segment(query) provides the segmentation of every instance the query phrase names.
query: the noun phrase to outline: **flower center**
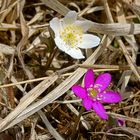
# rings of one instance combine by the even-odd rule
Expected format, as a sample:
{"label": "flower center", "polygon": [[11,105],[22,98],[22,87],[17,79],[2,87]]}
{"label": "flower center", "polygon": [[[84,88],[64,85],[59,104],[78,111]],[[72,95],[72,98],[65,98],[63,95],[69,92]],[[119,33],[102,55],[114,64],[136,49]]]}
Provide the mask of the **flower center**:
{"label": "flower center", "polygon": [[63,40],[66,44],[67,45],[70,47],[73,47],[78,48],[79,43],[83,42],[82,41],[82,36],[83,32],[81,27],[73,24],[69,25],[68,25],[65,27],[64,28],[61,32],[60,30],[60,35]]}
{"label": "flower center", "polygon": [[88,91],[90,96],[93,98],[95,98],[96,97],[98,92],[94,89],[92,88],[91,87]]}

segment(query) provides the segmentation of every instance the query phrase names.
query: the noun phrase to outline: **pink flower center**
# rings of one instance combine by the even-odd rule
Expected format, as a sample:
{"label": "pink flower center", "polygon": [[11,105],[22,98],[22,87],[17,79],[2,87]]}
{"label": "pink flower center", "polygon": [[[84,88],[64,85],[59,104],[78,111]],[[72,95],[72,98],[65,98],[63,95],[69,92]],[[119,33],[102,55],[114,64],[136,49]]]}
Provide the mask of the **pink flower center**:
{"label": "pink flower center", "polygon": [[95,98],[97,96],[98,92],[98,91],[92,88],[89,88],[88,91],[90,97]]}
{"label": "pink flower center", "polygon": [[96,89],[94,88],[89,88],[88,91],[88,95],[90,98],[91,99],[94,101],[101,101],[103,97],[103,95],[99,95],[98,93],[100,92]]}

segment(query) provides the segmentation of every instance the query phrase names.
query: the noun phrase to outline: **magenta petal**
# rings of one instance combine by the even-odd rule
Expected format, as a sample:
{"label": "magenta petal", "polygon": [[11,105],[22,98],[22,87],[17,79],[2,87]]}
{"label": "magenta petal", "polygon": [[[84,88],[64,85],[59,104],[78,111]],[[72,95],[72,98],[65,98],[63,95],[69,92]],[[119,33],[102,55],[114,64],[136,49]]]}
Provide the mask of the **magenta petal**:
{"label": "magenta petal", "polygon": [[98,96],[102,97],[101,98],[101,101],[107,103],[117,103],[121,101],[122,100],[121,96],[118,92],[110,91],[105,91],[103,92],[98,94]]}
{"label": "magenta petal", "polygon": [[94,108],[95,113],[103,119],[105,120],[108,119],[108,114],[107,116],[106,111],[101,103],[97,101],[96,101],[92,104],[93,110]]}
{"label": "magenta petal", "polygon": [[92,100],[88,99],[90,98],[87,98],[83,99],[83,106],[84,106],[86,110],[90,110],[92,108],[92,104],[93,104]]}
{"label": "magenta petal", "polygon": [[119,126],[125,126],[125,121],[121,119],[117,119],[118,125]]}
{"label": "magenta petal", "polygon": [[73,87],[72,85],[72,90],[75,94],[77,96],[83,99],[84,98],[88,97],[87,96],[86,90],[82,87],[78,85],[74,85]]}
{"label": "magenta petal", "polygon": [[101,92],[106,89],[109,85],[111,81],[111,75],[108,73],[102,73],[104,74],[100,74],[97,78],[94,85],[94,88],[98,90],[98,92]]}
{"label": "magenta petal", "polygon": [[94,83],[94,73],[92,69],[88,69],[88,70],[85,75],[84,81],[85,87],[85,88],[89,89],[87,88],[92,88]]}

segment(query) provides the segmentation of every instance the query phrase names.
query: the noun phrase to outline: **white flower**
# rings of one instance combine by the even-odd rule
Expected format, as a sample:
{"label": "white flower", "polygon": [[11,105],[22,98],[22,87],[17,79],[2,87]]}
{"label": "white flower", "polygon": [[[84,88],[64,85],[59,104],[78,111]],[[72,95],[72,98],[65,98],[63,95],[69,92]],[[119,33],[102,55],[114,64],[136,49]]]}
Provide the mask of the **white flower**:
{"label": "white flower", "polygon": [[50,26],[54,32],[55,34],[55,42],[58,48],[66,53],[72,57],[76,59],[80,59],[84,58],[84,57],[80,49],[79,48],[85,49],[94,47],[98,46],[100,42],[100,38],[96,36],[91,34],[87,34],[85,33],[92,25],[93,24],[89,21],[85,20],[86,21],[77,20],[77,13],[74,11],[69,11],[66,16],[62,19],[54,18],[50,21]]}

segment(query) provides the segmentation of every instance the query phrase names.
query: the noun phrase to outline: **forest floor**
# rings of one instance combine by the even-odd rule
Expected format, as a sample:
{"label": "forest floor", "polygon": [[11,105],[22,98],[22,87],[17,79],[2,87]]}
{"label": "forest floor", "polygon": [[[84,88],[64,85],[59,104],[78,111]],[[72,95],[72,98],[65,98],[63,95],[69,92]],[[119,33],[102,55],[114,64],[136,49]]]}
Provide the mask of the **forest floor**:
{"label": "forest floor", "polygon": [[[134,0],[60,0],[1,0],[0,5],[0,90],[0,140],[66,140],[140,140],[140,0]],[[56,46],[55,39],[55,35],[50,25],[50,21],[56,17],[62,20],[69,11],[76,11],[78,15],[78,20],[88,20],[93,24],[87,33],[98,36],[101,40],[99,45],[93,48],[85,49],[80,49],[85,57],[84,59],[75,59]],[[96,78],[102,73],[108,72],[113,77],[108,88],[121,94],[122,100],[118,103],[111,103],[113,104],[103,103],[109,117],[107,120],[103,120],[97,115],[93,109],[89,110],[83,110],[82,100],[74,94],[71,88],[74,84],[83,85],[84,80],[84,76],[88,69],[93,69]]]}

